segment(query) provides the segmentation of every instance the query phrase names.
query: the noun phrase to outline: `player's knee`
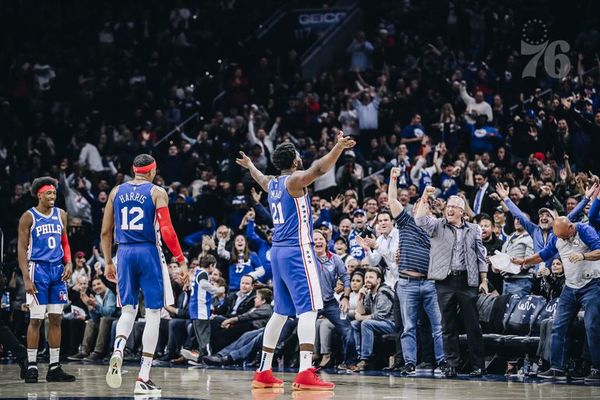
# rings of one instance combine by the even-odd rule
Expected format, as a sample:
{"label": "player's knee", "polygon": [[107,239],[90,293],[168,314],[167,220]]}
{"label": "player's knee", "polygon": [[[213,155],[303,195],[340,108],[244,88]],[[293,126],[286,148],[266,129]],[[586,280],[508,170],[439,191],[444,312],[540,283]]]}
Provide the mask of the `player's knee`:
{"label": "player's knee", "polygon": [[31,304],[29,308],[30,310],[30,324],[35,327],[40,325],[42,320],[45,318],[46,310],[46,305],[32,304]]}
{"label": "player's knee", "polygon": [[56,316],[61,317],[63,312],[64,306],[63,304],[49,304],[47,307],[49,318],[54,317],[52,318],[56,318]]}
{"label": "player's knee", "polygon": [[160,309],[148,309],[148,307],[145,311],[146,315],[146,319],[151,318],[160,318]]}
{"label": "player's knee", "polygon": [[133,316],[134,319],[137,314],[137,307],[135,307],[132,305],[124,305],[121,312],[123,316],[123,314]]}

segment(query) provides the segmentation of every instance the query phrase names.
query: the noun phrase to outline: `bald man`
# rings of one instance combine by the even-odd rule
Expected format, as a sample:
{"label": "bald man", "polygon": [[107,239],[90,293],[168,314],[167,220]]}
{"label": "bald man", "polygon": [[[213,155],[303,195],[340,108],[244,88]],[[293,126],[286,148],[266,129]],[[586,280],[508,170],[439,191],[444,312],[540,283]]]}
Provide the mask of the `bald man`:
{"label": "bald man", "polygon": [[593,228],[587,224],[574,223],[565,217],[557,217],[552,224],[555,235],[542,251],[524,259],[513,259],[514,263],[524,266],[534,264],[551,259],[558,253],[562,259],[566,281],[565,286],[560,296],[556,316],[553,322],[551,346],[551,368],[537,376],[544,379],[566,380],[567,376],[565,371],[568,328],[580,309],[584,308],[584,322],[589,350],[592,361],[592,368],[590,374],[584,380],[589,383],[600,383],[600,320],[600,238]]}

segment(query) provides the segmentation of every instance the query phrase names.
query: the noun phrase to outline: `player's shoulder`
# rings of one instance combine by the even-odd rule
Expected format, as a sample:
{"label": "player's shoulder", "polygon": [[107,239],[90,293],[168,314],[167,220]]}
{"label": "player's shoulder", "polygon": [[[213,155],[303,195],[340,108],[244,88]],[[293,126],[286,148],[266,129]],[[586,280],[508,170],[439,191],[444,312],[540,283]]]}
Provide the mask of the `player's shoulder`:
{"label": "player's shoulder", "polygon": [[20,218],[20,222],[25,222],[25,223],[33,221],[34,217],[32,208],[29,208],[23,212]]}
{"label": "player's shoulder", "polygon": [[156,193],[162,195],[168,195],[166,189],[165,189],[161,186],[151,183],[151,187],[150,189],[152,193]]}

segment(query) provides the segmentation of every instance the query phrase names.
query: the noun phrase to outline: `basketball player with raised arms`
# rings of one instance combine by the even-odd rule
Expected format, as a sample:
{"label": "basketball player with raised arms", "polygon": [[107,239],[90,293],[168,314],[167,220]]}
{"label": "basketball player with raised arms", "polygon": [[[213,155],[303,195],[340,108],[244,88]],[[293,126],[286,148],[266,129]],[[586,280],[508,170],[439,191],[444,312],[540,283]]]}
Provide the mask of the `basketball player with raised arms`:
{"label": "basketball player with raised arms", "polygon": [[[145,315],[145,324],[142,340],[142,358],[140,371],[134,387],[134,394],[159,395],[162,390],[149,379],[151,366],[159,335],[160,311],[165,305],[174,304],[174,299],[161,246],[161,237],[180,265],[183,284],[188,281],[187,263],[172,225],[168,207],[168,195],[164,189],[152,183],[156,173],[156,163],[152,155],[142,154],[135,157],[133,164],[134,179],[116,187],[111,191],[104,212],[101,234],[102,251],[106,262],[105,272],[107,279],[117,282],[117,305],[123,308],[116,327],[116,338],[106,377],[107,384],[114,389],[121,386],[121,369],[124,347],[133,327],[137,312],[138,294],[141,288],[144,297]],[[115,241],[118,245],[116,267],[112,258],[113,232]]]}
{"label": "basketball player with raised arms", "polygon": [[57,197],[56,180],[50,177],[39,177],[32,182],[31,194],[38,199],[38,204],[23,213],[19,221],[18,234],[18,261],[23,277],[30,317],[27,333],[27,345],[28,365],[21,377],[27,383],[38,383],[37,352],[41,325],[47,311],[49,324],[48,334],[49,354],[49,367],[46,377],[47,382],[75,382],[75,377],[63,371],[59,362],[61,338],[61,322],[64,304],[68,301],[66,282],[72,274],[71,252],[66,232],[67,222],[67,213],[54,205]]}
{"label": "basketball player with raised arms", "polygon": [[291,387],[295,390],[332,390],[335,385],[329,382],[322,381],[316,373],[316,369],[311,367],[316,328],[317,313],[323,306],[317,263],[313,244],[311,203],[306,188],[318,178],[332,169],[344,150],[352,148],[355,144],[354,140],[339,131],[337,142],[330,152],[323,157],[313,162],[307,170],[303,170],[300,156],[292,143],[281,143],[272,153],[272,163],[281,173],[280,177],[266,176],[258,170],[244,153],[240,152],[241,158],[236,160],[237,164],[249,170],[252,177],[268,194],[268,200],[274,226],[273,246],[271,251],[274,297],[274,312],[264,330],[262,354],[259,369],[255,372],[251,387],[258,388],[283,388],[283,381],[274,377],[271,369],[274,350],[276,346],[283,326],[289,316],[299,316],[297,329],[300,351],[300,369]]}

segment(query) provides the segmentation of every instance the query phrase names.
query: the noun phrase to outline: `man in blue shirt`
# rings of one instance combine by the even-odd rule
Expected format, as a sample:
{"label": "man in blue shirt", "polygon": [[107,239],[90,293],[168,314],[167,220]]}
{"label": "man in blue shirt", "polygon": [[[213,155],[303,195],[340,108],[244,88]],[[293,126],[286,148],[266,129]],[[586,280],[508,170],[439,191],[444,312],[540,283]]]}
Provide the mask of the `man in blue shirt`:
{"label": "man in blue shirt", "polygon": [[441,369],[445,369],[446,364],[443,346],[440,309],[438,303],[436,288],[434,282],[427,279],[430,255],[430,245],[429,236],[424,230],[417,226],[413,217],[407,214],[405,209],[397,199],[397,191],[396,182],[400,173],[399,168],[393,168],[390,173],[390,182],[388,189],[389,204],[392,215],[396,220],[396,224],[398,229],[400,258],[398,268],[399,277],[395,290],[399,300],[403,327],[401,342],[406,366],[400,372],[404,375],[412,375],[416,374],[417,352],[417,325],[419,317],[418,311],[422,308],[427,316],[431,325],[436,362]]}
{"label": "man in blue shirt", "polygon": [[565,286],[560,296],[555,318],[552,327],[551,352],[551,368],[537,376],[546,379],[567,380],[565,369],[567,358],[567,337],[569,329],[580,308],[584,308],[584,322],[588,346],[592,363],[591,373],[584,380],[589,383],[596,383],[600,382],[600,310],[600,238],[593,228],[586,224],[571,222],[567,217],[558,217],[553,224],[554,233],[545,247],[539,252],[524,259],[513,259],[514,263],[524,266],[552,260],[558,254],[563,262],[565,277]]}
{"label": "man in blue shirt", "polygon": [[411,120],[410,124],[403,128],[401,135],[401,144],[406,144],[409,150],[409,155],[411,160],[419,154],[422,139],[425,134],[425,129],[421,123],[421,116],[418,114],[414,114]]}

